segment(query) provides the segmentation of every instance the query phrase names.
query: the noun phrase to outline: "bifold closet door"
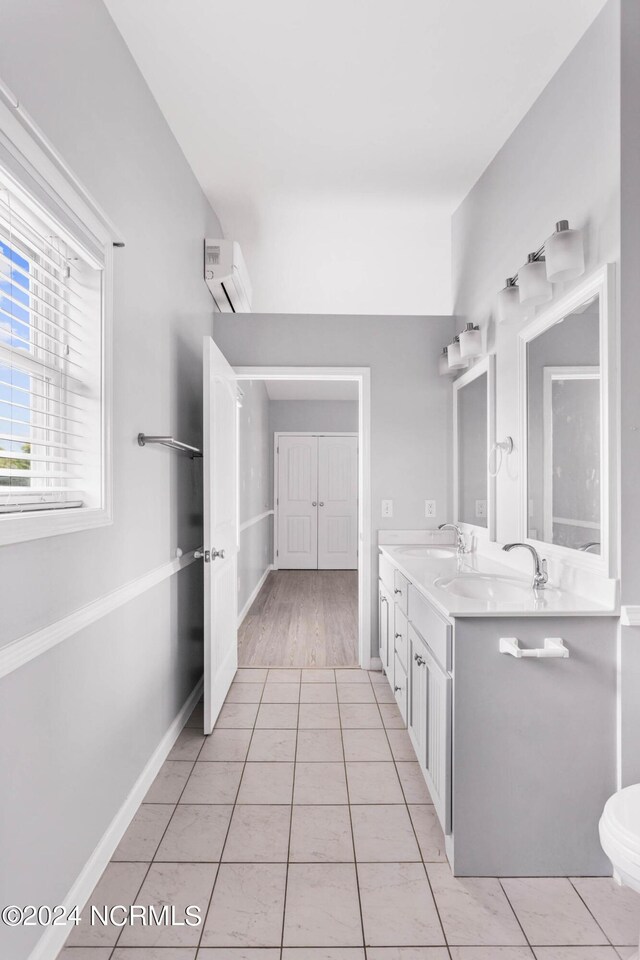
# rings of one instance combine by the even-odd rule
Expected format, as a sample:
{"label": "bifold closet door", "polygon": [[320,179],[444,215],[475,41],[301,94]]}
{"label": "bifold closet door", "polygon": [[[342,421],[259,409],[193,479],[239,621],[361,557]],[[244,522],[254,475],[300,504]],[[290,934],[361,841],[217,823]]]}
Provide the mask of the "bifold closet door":
{"label": "bifold closet door", "polygon": [[318,569],[318,508],[317,504],[318,474],[318,438],[313,436],[281,436],[279,440],[278,459],[278,567],[282,569]]}
{"label": "bifold closet door", "polygon": [[318,444],[318,569],[356,569],[358,558],[358,438],[350,436],[319,436]]}

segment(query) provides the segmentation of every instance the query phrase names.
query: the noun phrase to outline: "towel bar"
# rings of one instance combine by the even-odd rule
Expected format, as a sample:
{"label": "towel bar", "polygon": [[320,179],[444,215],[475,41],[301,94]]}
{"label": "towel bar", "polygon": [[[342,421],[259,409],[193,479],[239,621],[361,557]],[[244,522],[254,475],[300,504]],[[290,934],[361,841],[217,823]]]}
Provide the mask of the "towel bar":
{"label": "towel bar", "polygon": [[202,457],[202,453],[200,449],[191,445],[179,441],[170,436],[150,436],[143,433],[139,433],[137,439],[138,445],[142,447],[148,444],[160,444],[179,451],[187,453],[193,458],[197,458]]}

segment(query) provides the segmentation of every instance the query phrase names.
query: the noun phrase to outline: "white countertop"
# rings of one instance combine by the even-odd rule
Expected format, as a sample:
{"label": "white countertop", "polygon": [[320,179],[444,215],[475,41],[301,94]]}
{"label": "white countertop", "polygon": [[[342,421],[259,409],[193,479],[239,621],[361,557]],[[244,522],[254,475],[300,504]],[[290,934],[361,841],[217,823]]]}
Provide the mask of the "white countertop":
{"label": "white countertop", "polygon": [[522,616],[533,617],[566,616],[618,616],[617,608],[556,588],[550,583],[536,594],[532,589],[523,591],[521,597],[516,600],[472,599],[456,595],[434,583],[440,578],[446,579],[462,574],[479,574],[500,576],[517,585],[529,586],[531,581],[509,566],[500,564],[477,553],[467,554],[460,558],[452,557],[419,558],[402,555],[403,547],[398,545],[380,545],[379,549],[396,568],[421,591],[427,600],[446,617],[513,617]]}

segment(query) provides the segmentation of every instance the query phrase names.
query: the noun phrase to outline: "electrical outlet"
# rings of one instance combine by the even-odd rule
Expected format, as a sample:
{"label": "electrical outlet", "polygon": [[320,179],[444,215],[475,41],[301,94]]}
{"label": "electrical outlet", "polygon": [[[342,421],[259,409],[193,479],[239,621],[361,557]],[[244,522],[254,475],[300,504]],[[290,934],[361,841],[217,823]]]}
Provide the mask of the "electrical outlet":
{"label": "electrical outlet", "polygon": [[434,518],[436,515],[436,500],[425,500],[425,518]]}
{"label": "electrical outlet", "polygon": [[476,518],[487,518],[487,500],[475,500],[475,514]]}
{"label": "electrical outlet", "polygon": [[393,500],[388,499],[386,500],[382,500],[381,505],[381,514],[382,518],[393,518]]}

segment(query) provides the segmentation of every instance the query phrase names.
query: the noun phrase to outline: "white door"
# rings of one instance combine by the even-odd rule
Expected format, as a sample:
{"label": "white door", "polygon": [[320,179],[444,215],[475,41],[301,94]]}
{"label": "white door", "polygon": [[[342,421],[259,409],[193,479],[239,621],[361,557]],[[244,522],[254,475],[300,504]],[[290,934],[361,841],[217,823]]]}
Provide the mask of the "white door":
{"label": "white door", "polygon": [[205,337],[203,371],[203,461],[204,589],[204,733],[211,732],[237,668],[237,557],[239,536],[237,510],[237,390],[234,371],[210,337]]}
{"label": "white door", "polygon": [[280,436],[278,443],[278,567],[286,569],[317,569],[318,559],[317,485],[318,481],[318,438],[311,436]]}
{"label": "white door", "polygon": [[358,439],[352,436],[319,436],[318,444],[318,569],[356,569],[358,557],[358,513],[357,506],[358,484]]}

